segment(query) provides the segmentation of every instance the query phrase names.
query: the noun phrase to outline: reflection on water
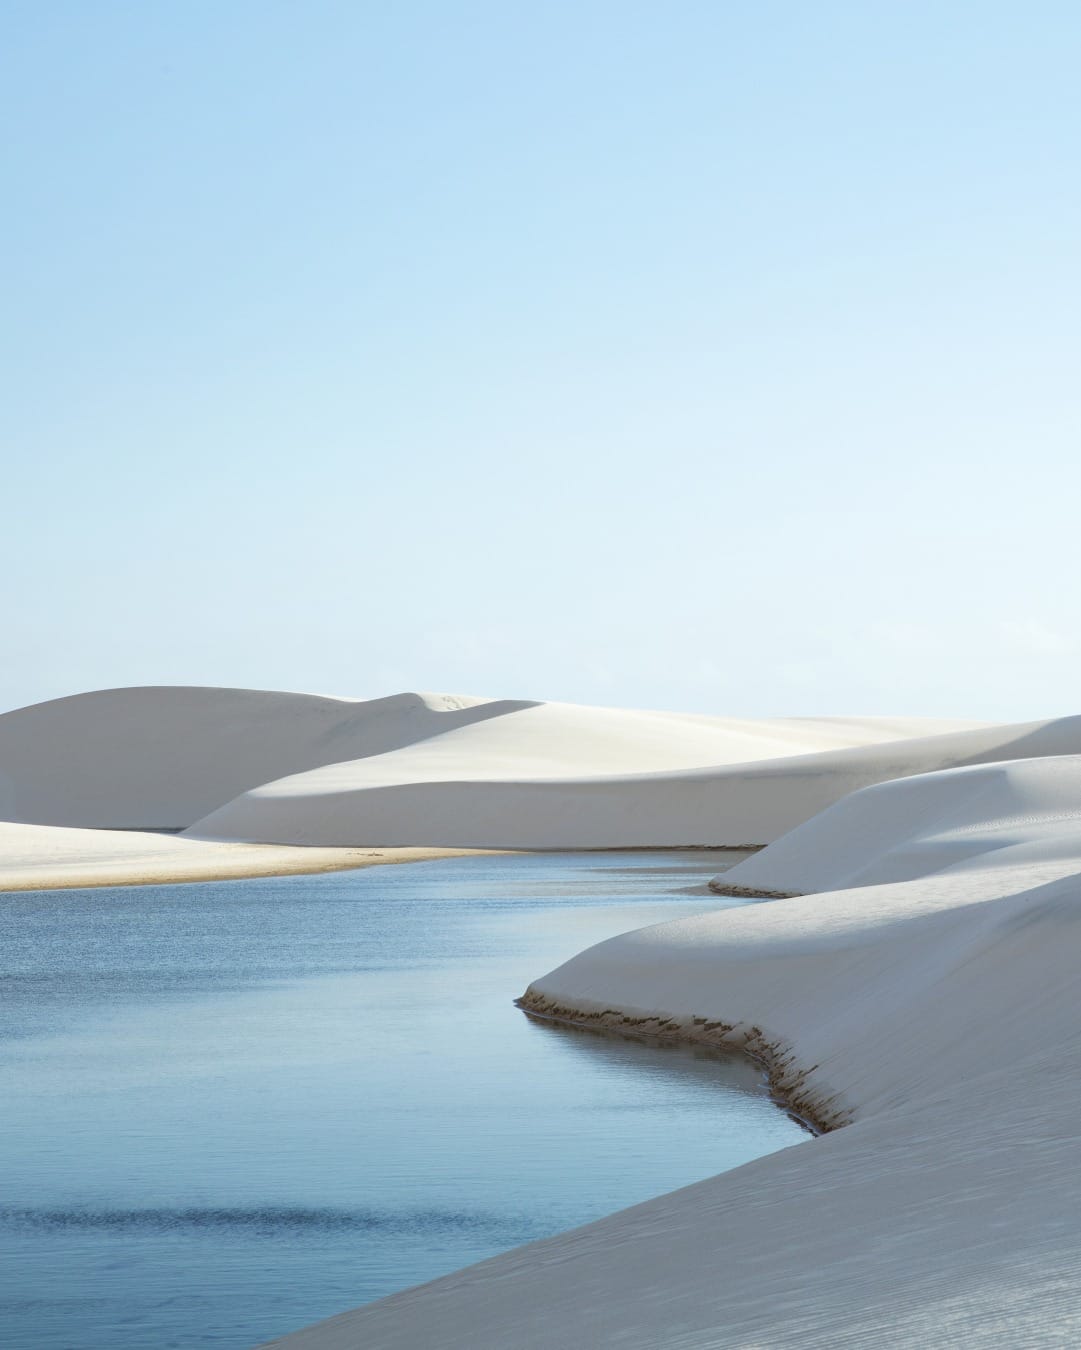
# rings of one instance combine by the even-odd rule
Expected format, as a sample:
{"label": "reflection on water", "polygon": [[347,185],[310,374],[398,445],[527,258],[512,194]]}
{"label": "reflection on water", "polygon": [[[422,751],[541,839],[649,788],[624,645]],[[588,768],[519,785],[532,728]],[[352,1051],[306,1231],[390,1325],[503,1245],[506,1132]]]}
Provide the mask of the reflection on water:
{"label": "reflection on water", "polygon": [[585,1035],[530,1021],[511,1005],[530,980],[593,942],[627,929],[735,902],[680,893],[719,866],[708,854],[612,854],[463,859],[318,876],[180,886],[22,894],[5,897],[0,936],[0,1071],[5,1087],[0,1123],[0,1314],[5,1342],[24,1350],[120,1350],[211,1345],[241,1350],[297,1326],[738,1164],[804,1136],[764,1098],[757,1069],[701,1050]]}

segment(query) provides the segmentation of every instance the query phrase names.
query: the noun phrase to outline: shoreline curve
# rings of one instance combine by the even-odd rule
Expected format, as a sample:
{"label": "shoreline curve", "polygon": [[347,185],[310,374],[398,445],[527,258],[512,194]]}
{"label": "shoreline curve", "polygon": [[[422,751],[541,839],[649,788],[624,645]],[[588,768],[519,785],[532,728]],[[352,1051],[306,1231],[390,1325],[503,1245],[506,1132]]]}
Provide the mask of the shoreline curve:
{"label": "shoreline curve", "polygon": [[771,1039],[758,1026],[719,1021],[697,1016],[687,1019],[662,1018],[658,1015],[611,1008],[596,1012],[556,1003],[530,988],[513,1003],[529,1017],[606,1034],[616,1034],[642,1040],[701,1045],[743,1056],[765,1070],[769,1095],[777,1106],[817,1138],[854,1122],[853,1113],[829,1107],[830,1094],[812,1091],[805,1084],[818,1065],[801,1068],[793,1048],[779,1039]]}

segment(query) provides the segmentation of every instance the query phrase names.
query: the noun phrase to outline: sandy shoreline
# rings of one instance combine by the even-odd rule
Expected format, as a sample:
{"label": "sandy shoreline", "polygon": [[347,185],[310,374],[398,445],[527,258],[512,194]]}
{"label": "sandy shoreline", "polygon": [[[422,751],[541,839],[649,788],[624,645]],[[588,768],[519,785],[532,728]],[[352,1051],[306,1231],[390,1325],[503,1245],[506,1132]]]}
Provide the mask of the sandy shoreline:
{"label": "sandy shoreline", "polygon": [[[0,822],[0,893],[43,890],[192,883],[344,871],[376,866],[424,862],[456,857],[508,855],[515,850],[438,847],[329,847],[205,841],[163,832],[24,826]],[[700,852],[710,860],[695,868],[707,876],[725,863],[735,864],[754,854],[755,849],[671,848],[661,845],[616,850],[604,848],[576,851],[605,855],[614,852]],[[687,893],[711,895],[709,882],[687,889]]]}
{"label": "sandy shoreline", "polygon": [[799,1065],[793,1048],[767,1038],[760,1028],[694,1018],[688,1025],[653,1016],[637,1017],[611,1009],[599,1012],[555,1004],[533,991],[528,991],[514,1003],[530,1017],[591,1031],[599,1035],[613,1035],[651,1042],[662,1042],[696,1045],[743,1056],[765,1071],[770,1098],[779,1108],[817,1137],[851,1123],[848,1117],[829,1108],[827,1098],[806,1088],[809,1070]]}
{"label": "sandy shoreline", "polygon": [[204,842],[139,831],[82,830],[0,824],[0,892],[11,892],[190,883],[319,873],[434,860],[479,852],[441,848],[331,848]]}
{"label": "sandy shoreline", "polygon": [[716,895],[737,898],[760,899],[786,899],[797,898],[803,892],[774,890],[744,886],[733,884],[726,884],[723,880],[714,878],[707,885],[708,891]]}
{"label": "sandy shoreline", "polygon": [[754,1345],[831,1350],[838,1346],[1051,1347],[1081,1342],[1081,1222],[1075,1213],[1081,1154],[1075,1083],[1081,1071],[1075,964],[1081,945],[1081,756],[1064,754],[956,769],[884,783],[846,798],[724,875],[718,886],[801,892],[792,898],[729,908],[621,934],[587,950],[532,983],[519,1004],[526,1012],[649,1037],[697,1040],[751,1054],[766,1066],[774,1096],[823,1132],[816,1138],[610,1216],[300,1330],[270,1343],[291,1350],[420,1350],[548,1350],[561,1345],[621,1346],[622,1350],[730,1350]]}

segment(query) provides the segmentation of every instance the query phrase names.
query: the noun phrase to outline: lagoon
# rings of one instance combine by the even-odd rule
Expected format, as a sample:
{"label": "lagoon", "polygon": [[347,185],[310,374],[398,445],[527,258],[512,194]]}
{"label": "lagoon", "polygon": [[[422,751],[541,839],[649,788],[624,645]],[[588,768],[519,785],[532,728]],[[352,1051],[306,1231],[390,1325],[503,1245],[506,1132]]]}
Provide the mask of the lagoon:
{"label": "lagoon", "polygon": [[22,893],[4,896],[0,966],[0,1323],[19,1350],[144,1350],[147,1346],[248,1348],[296,1327],[722,1171],[807,1137],[768,1098],[756,1067],[704,1051],[610,1039],[531,1021],[511,1003],[531,980],[595,941],[644,925],[741,902],[701,893],[723,860],[706,851],[478,856],[323,875],[184,885]]}

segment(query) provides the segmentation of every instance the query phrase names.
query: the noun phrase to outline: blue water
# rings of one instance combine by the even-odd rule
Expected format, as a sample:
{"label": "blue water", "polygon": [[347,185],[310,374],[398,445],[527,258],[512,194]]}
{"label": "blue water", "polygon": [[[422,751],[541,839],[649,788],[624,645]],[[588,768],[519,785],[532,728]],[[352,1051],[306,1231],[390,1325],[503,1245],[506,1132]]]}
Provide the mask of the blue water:
{"label": "blue water", "polygon": [[594,941],[637,926],[718,907],[717,898],[687,892],[718,866],[707,854],[630,854],[471,858],[326,875],[190,885],[4,895],[0,931],[0,1343],[12,1350],[150,1350],[210,1346],[241,1350],[312,1321],[742,1163],[805,1137],[764,1095],[758,1071],[741,1061],[570,1031],[530,1021],[511,1004],[531,980]]}

